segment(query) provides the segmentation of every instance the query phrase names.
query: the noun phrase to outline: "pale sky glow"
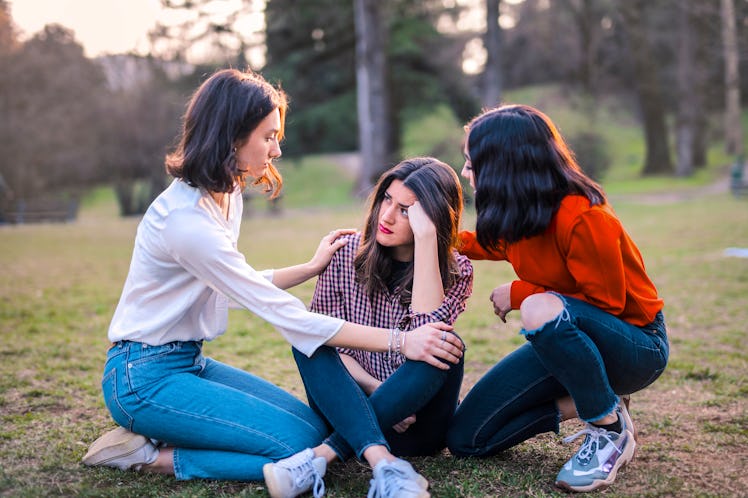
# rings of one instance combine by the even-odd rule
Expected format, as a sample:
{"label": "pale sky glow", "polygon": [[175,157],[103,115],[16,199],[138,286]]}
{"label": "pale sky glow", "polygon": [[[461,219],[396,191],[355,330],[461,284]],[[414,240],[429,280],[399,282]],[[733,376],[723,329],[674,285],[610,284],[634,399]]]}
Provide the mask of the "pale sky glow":
{"label": "pale sky glow", "polygon": [[[134,53],[144,55],[152,51],[147,32],[153,29],[159,20],[168,25],[176,25],[197,17],[195,13],[182,10],[163,9],[160,0],[10,0],[10,11],[14,22],[24,40],[39,32],[47,24],[56,23],[73,30],[77,41],[84,47],[86,56],[93,57],[109,54]],[[253,0],[252,6],[246,14],[239,17],[233,23],[234,28],[245,35],[247,40],[256,44],[247,54],[253,67],[262,67],[264,63],[264,50],[262,33],[264,29],[264,0]],[[247,4],[240,0],[214,0],[205,4],[205,12],[217,14],[219,18],[223,15],[246,9]],[[189,61],[194,56],[197,60],[214,55],[211,48],[199,42],[194,44],[187,55]],[[230,46],[239,46],[229,37],[223,40]],[[190,32],[183,35],[190,36]]]}
{"label": "pale sky glow", "polygon": [[42,29],[46,24],[57,23],[73,30],[77,41],[83,45],[87,56],[92,57],[109,53],[121,53],[133,51],[140,53],[147,53],[148,45],[147,32],[153,27],[161,11],[160,0],[10,0],[11,15],[23,39],[29,38]]}

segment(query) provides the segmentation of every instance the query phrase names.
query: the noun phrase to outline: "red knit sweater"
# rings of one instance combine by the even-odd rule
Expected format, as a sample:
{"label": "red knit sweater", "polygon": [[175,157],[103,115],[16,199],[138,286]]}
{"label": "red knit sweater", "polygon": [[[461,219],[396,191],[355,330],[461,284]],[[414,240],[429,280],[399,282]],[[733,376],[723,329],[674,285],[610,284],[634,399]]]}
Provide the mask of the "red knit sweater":
{"label": "red knit sweater", "polygon": [[652,322],[657,312],[663,308],[663,300],[658,297],[656,289],[646,273],[640,252],[608,205],[591,206],[587,198],[577,195],[566,196],[545,233],[510,244],[500,243],[500,249],[494,252],[488,251],[478,244],[475,232],[465,231],[460,233],[462,245],[460,252],[472,259],[506,260],[511,263],[519,279],[512,283],[510,298],[513,310],[518,308],[526,296],[551,290],[589,303],[631,324],[642,326]]}

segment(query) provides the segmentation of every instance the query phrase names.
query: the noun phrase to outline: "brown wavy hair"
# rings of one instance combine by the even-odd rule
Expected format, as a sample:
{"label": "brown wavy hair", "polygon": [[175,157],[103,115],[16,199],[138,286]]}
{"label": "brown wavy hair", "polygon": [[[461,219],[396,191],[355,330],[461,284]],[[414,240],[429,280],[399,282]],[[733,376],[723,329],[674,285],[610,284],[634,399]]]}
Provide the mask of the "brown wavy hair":
{"label": "brown wavy hair", "polygon": [[[393,273],[393,261],[390,248],[378,244],[376,240],[380,208],[386,192],[394,180],[399,180],[414,193],[430,220],[435,224],[437,235],[438,257],[442,283],[445,290],[452,286],[459,271],[453,250],[458,244],[458,236],[463,208],[463,193],[457,174],[450,166],[432,157],[415,157],[401,162],[382,175],[369,198],[370,205],[360,247],[354,261],[357,281],[365,287],[369,296],[373,297],[376,293],[384,291]],[[413,282],[413,261],[408,269],[394,284],[402,289],[401,301],[406,304],[410,302]]]}
{"label": "brown wavy hair", "polygon": [[[232,192],[238,183],[244,188],[242,177],[235,159],[235,150],[243,145],[262,120],[277,108],[281,118],[281,128],[278,135],[279,142],[283,137],[288,99],[282,89],[274,87],[258,74],[231,69],[224,69],[216,72],[195,91],[184,114],[180,138],[175,150],[166,157],[166,170],[173,177],[182,179],[192,186],[202,188],[211,192]],[[254,181],[252,185],[262,185],[271,198],[277,197],[282,187],[282,176],[270,162],[264,175]]]}

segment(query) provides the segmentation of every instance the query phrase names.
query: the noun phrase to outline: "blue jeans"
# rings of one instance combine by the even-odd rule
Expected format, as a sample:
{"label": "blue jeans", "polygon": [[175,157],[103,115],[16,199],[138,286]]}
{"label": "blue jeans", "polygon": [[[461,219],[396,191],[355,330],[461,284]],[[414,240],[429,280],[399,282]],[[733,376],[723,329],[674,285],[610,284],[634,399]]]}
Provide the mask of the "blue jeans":
{"label": "blue jeans", "polygon": [[105,402],[114,420],[121,426],[174,447],[174,472],[178,479],[204,478],[248,481],[263,480],[262,465],[287,457],[305,448],[318,445],[327,433],[326,425],[308,406],[276,386],[258,377],[203,356],[201,342],[174,342],[159,346],[150,346],[137,342],[121,341],[109,350],[102,383]]}
{"label": "blue jeans", "polygon": [[580,418],[585,421],[595,421],[612,412],[619,401],[617,394],[628,394],[644,388],[658,378],[666,367],[669,351],[664,318],[660,311],[652,323],[642,327],[632,325],[583,301],[560,295],[566,306],[560,315],[536,330],[522,331],[528,342],[501,360],[476,383],[458,408],[448,433],[448,448],[456,456],[490,456],[544,432],[559,431],[560,414],[555,401],[570,395],[574,401]]}
{"label": "blue jeans", "polygon": [[[294,349],[293,353],[306,389],[309,404],[325,418],[333,431],[325,441],[336,453],[341,460],[345,460],[355,453],[360,459],[364,450],[371,445],[386,445],[394,455],[402,456],[431,455],[446,447],[446,432],[457,405],[463,374],[463,359],[457,364],[450,364],[450,370],[441,370],[424,362],[407,360],[368,397],[348,372],[335,348],[322,346],[309,358]],[[398,433],[391,427],[414,413],[417,421],[403,433]]]}

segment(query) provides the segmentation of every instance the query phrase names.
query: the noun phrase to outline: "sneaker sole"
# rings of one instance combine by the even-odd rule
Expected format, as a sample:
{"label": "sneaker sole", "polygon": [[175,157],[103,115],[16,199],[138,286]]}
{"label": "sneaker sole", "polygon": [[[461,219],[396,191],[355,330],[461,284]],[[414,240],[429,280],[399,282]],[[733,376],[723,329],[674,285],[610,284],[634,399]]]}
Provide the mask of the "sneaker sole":
{"label": "sneaker sole", "polygon": [[273,470],[274,464],[272,463],[268,463],[263,466],[263,475],[268,492],[271,498],[289,498],[288,496],[284,495],[282,491],[278,489],[278,485],[275,478]]}
{"label": "sneaker sole", "polygon": [[82,459],[82,463],[89,466],[105,465],[111,461],[134,454],[149,442],[144,436],[130,432],[122,427],[118,427],[95,440],[86,454]]}
{"label": "sneaker sole", "polygon": [[574,486],[569,484],[564,481],[556,481],[555,485],[562,489],[573,492],[588,492],[605,488],[613,484],[616,478],[618,470],[622,468],[632,460],[633,458],[636,446],[636,442],[631,431],[626,431],[631,439],[631,443],[618,460],[606,479],[596,480],[586,486]]}

